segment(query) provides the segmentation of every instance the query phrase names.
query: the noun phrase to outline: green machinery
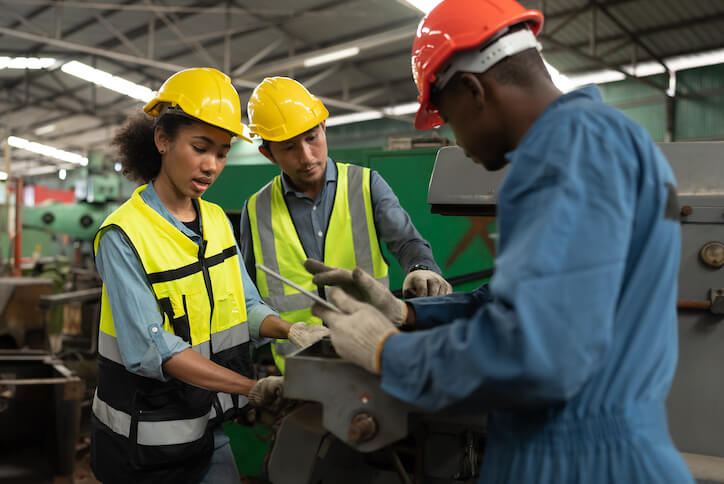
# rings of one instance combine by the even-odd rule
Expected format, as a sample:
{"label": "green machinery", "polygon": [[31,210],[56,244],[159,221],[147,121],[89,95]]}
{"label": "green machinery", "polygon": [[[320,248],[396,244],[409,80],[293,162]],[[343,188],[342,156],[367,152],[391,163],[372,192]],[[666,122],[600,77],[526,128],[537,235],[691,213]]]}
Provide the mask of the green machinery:
{"label": "green machinery", "polygon": [[[88,244],[104,219],[121,203],[117,201],[120,196],[120,181],[118,175],[110,174],[108,175],[91,175],[86,178],[76,181],[76,198],[81,201],[72,204],[58,203],[50,203],[29,207],[23,207],[23,222],[22,253],[24,257],[37,256],[54,256],[59,254],[70,255],[70,242],[78,241]],[[3,259],[9,257],[9,244],[7,232],[3,230],[0,239]],[[0,212],[0,226],[7,227],[7,211]]]}

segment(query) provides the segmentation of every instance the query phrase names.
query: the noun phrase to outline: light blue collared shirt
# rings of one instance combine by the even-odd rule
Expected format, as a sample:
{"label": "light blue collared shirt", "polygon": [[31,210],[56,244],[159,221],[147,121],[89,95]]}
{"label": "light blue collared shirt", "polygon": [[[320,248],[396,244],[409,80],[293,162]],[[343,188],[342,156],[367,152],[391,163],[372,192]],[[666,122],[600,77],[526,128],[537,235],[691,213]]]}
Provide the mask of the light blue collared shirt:
{"label": "light blue collared shirt", "polygon": [[[162,365],[168,358],[190,347],[190,345],[177,336],[164,330],[153,332],[151,328],[163,328],[163,317],[159,311],[157,301],[149,289],[146,275],[134,251],[120,231],[109,228],[101,237],[95,259],[98,271],[105,285],[116,331],[116,335],[122,357],[127,369],[135,374],[166,381]],[[250,335],[255,345],[264,344],[268,339],[259,337],[259,329],[263,320],[270,314],[279,315],[262,301],[243,264],[241,270]],[[150,183],[140,195],[142,200],[198,245],[202,244],[202,237],[191,230],[171,214],[164,206]],[[241,262],[241,253],[236,248]]]}

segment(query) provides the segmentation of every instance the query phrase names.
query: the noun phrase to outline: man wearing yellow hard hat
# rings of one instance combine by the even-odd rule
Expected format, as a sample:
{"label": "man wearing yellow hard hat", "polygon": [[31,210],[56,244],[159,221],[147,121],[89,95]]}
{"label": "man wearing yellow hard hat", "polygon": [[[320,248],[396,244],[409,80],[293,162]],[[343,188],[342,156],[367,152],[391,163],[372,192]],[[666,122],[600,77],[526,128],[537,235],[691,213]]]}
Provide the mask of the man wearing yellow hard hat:
{"label": "man wearing yellow hard hat", "polygon": [[287,337],[304,347],[306,326],[289,336],[291,326],[262,302],[242,263],[229,221],[221,208],[200,198],[223,170],[233,136],[244,137],[239,98],[228,77],[215,69],[196,68],[180,71],[169,78],[142,111],[130,117],[113,139],[125,176],[142,184],[132,196],[105,220],[94,239],[95,260],[103,283],[98,348],[98,384],[92,407],[91,464],[97,478],[106,483],[239,483],[239,476],[222,423],[243,414],[248,404],[273,408],[281,403],[282,377],[253,380],[249,345],[265,337]]}
{"label": "man wearing yellow hard hat", "polygon": [[[307,258],[325,262],[310,262],[312,269],[322,270],[326,264],[350,269],[360,267],[388,286],[388,267],[379,245],[383,240],[407,274],[402,288],[406,297],[450,294],[452,288],[441,275],[428,242],[422,238],[389,186],[378,173],[367,168],[335,162],[328,157],[325,122],[328,112],[322,102],[297,81],[284,77],[265,78],[253,91],[248,104],[249,129],[264,141],[258,150],[283,172],[249,199],[241,217],[240,246],[249,274],[255,275],[261,296],[288,321],[304,321],[311,325],[321,324],[321,320],[312,316],[308,300],[255,269],[255,263],[261,263],[310,290],[318,291],[303,264]],[[278,340],[272,348],[276,363],[283,370],[283,354],[291,347]]]}

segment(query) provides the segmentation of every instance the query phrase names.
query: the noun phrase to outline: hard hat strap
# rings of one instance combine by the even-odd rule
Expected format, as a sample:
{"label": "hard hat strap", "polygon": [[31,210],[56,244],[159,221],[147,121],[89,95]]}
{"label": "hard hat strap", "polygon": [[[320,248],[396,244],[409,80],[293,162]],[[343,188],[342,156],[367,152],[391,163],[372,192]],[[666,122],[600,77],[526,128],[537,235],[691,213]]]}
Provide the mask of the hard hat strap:
{"label": "hard hat strap", "polygon": [[457,72],[465,72],[484,73],[501,60],[531,48],[541,49],[532,31],[527,28],[505,35],[505,33],[492,41],[487,43],[481,47],[466,50],[453,54],[437,73],[433,88],[438,91],[442,90]]}

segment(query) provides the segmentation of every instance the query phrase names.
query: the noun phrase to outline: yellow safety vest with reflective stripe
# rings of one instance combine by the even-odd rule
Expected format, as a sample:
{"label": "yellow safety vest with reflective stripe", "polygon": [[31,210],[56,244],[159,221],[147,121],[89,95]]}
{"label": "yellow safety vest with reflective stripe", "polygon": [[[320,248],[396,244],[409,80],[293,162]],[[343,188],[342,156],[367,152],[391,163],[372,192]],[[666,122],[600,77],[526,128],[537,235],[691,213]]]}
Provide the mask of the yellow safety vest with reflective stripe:
{"label": "yellow safety vest with reflective stripe", "polygon": [[[249,334],[240,262],[233,234],[223,209],[200,199],[198,203],[204,243],[200,247],[142,200],[140,196],[146,185],[136,190],[132,197],[106,219],[94,238],[94,252],[104,232],[110,229],[120,230],[138,257],[163,319],[163,329],[184,339],[194,350],[215,362],[250,377]],[[105,432],[107,438],[97,440],[102,443],[110,436],[132,449],[131,464],[143,467],[144,457],[151,467],[160,454],[184,466],[184,460],[204,457],[213,450],[213,437],[210,424],[234,417],[248,402],[243,396],[212,392],[172,379],[166,382],[136,375],[126,370],[116,337],[116,328],[104,285],[102,293],[99,341],[99,380],[93,404],[94,421],[100,423],[93,432]],[[104,453],[100,472],[118,472],[107,467],[122,465]],[[100,446],[98,452],[112,453],[113,449]],[[158,316],[149,314],[149,321],[158,320]]]}
{"label": "yellow safety vest with reflective stripe", "polygon": [[[370,169],[348,164],[336,163],[338,173],[335,199],[325,237],[324,248],[324,264],[349,269],[360,267],[388,286],[388,268],[381,251],[374,222],[370,185]],[[280,176],[278,176],[250,198],[247,205],[255,260],[311,291],[317,291],[310,274],[304,269],[303,264],[307,257],[284,199]],[[321,320],[311,315],[311,301],[293,288],[267,276],[264,272],[256,270],[256,284],[261,296],[268,304],[280,312],[282,318],[290,322],[303,321],[310,325],[322,324]],[[277,340],[271,348],[275,361],[280,370],[284,371],[284,355],[296,348],[285,340]]]}

